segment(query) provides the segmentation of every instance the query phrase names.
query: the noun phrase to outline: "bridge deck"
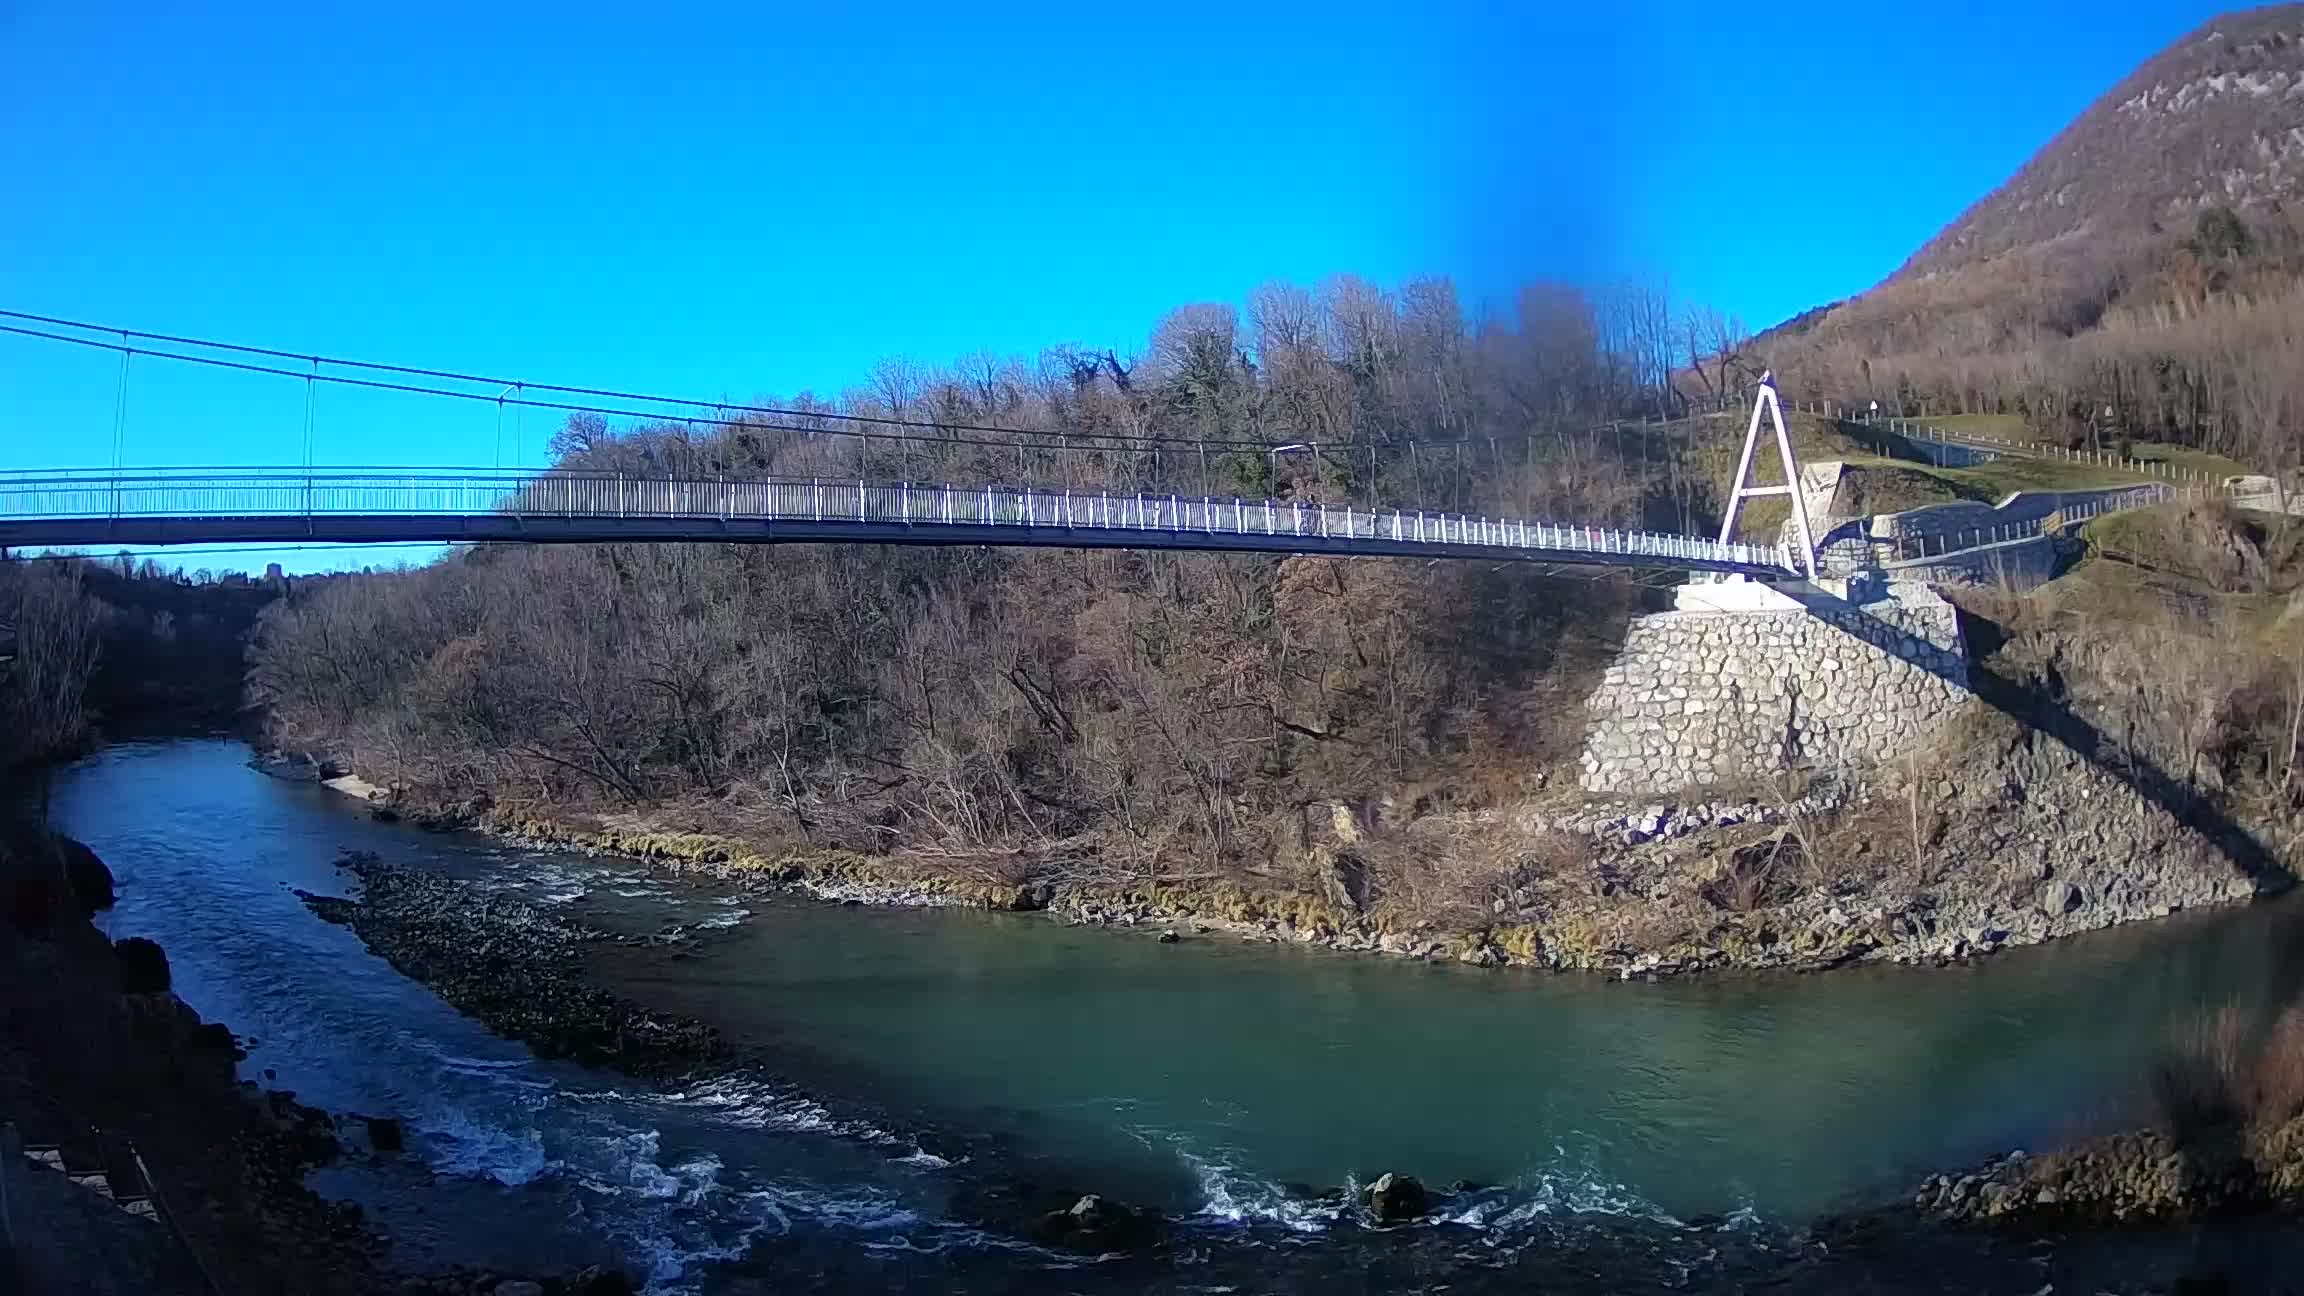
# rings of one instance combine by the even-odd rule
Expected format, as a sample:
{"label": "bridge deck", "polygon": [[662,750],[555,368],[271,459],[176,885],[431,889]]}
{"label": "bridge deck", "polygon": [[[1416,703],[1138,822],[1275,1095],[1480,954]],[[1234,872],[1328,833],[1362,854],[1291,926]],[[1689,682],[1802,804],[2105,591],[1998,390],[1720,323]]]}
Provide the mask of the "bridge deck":
{"label": "bridge deck", "polygon": [[234,472],[76,473],[0,478],[0,546],[164,545],[193,542],[414,541],[853,543],[1083,547],[1496,559],[1568,564],[1785,575],[1787,558],[1776,548],[1665,534],[1399,509],[1371,510],[1266,500],[849,481],[663,479],[596,475],[247,470]]}

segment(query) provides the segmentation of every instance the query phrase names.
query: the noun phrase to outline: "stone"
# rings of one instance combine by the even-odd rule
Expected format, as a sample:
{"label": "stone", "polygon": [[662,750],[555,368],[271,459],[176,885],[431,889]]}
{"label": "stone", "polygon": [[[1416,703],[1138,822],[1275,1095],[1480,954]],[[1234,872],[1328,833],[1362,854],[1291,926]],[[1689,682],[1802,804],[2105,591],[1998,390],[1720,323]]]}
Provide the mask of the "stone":
{"label": "stone", "polygon": [[385,1117],[368,1117],[364,1119],[371,1147],[379,1153],[396,1153],[405,1150],[404,1127],[399,1119]]}
{"label": "stone", "polygon": [[1173,929],[1164,929],[1159,934],[1157,943],[1166,944],[1174,944],[1180,941],[1180,935]]}
{"label": "stone", "polygon": [[1410,1176],[1386,1172],[1373,1181],[1364,1191],[1363,1200],[1370,1214],[1378,1223],[1389,1224],[1408,1222],[1421,1217],[1429,1210],[1429,1195],[1421,1182]]}
{"label": "stone", "polygon": [[1159,1226],[1158,1216],[1148,1211],[1138,1211],[1092,1193],[1080,1197],[1068,1210],[1051,1213],[1043,1219],[1037,1233],[1041,1240],[1078,1250],[1099,1253],[1144,1249],[1158,1240]]}
{"label": "stone", "polygon": [[2079,888],[2068,880],[2056,879],[2047,882],[2041,889],[2038,905],[2041,912],[2055,918],[2072,912],[2082,906],[2085,897]]}
{"label": "stone", "polygon": [[109,869],[91,849],[75,839],[56,834],[51,837],[61,858],[66,880],[83,909],[89,913],[110,909],[115,901],[115,880]]}
{"label": "stone", "polygon": [[165,953],[157,943],[143,937],[132,937],[120,941],[114,948],[119,967],[121,991],[128,994],[152,994],[169,992],[172,981],[170,967]]}

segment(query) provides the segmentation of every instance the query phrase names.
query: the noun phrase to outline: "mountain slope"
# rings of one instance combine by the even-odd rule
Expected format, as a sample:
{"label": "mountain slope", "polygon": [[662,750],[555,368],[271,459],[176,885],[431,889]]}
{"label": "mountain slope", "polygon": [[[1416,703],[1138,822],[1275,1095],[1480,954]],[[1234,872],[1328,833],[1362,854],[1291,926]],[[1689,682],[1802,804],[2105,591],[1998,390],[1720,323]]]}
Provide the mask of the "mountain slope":
{"label": "mountain slope", "polygon": [[2304,462],[2304,3],[2231,14],[2206,24],[2135,70],[2067,127],[2016,174],[1923,246],[1899,271],[1859,297],[1807,312],[1762,334],[1730,360],[1774,369],[1801,398],[1869,399],[1909,413],[1973,412],[2022,417],[2030,433],[2072,445],[2130,439],[2200,448],[2279,472]]}
{"label": "mountain slope", "polygon": [[2083,113],[2013,177],[1925,245],[1890,281],[1953,271],[2012,251],[2068,241],[2096,241],[2148,234],[2154,225],[2189,231],[2205,208],[2268,209],[2304,189],[2304,5],[2283,5],[2220,16],[2145,63]]}

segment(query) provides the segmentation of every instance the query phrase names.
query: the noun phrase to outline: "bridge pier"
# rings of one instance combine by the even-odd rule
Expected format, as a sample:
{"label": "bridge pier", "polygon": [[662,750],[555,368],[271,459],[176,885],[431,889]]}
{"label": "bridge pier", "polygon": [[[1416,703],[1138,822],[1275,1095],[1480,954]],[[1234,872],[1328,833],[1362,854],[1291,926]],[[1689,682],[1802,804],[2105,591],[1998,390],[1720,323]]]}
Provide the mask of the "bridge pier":
{"label": "bridge pier", "polygon": [[1956,608],[1923,585],[1864,578],[1770,585],[1738,580],[1683,586],[1675,610],[1633,620],[1621,652],[1587,702],[1587,730],[1579,780],[1587,791],[1600,794],[1669,795],[1694,787],[1740,783],[1793,770],[1859,767],[1890,762],[1922,744],[1972,697]]}

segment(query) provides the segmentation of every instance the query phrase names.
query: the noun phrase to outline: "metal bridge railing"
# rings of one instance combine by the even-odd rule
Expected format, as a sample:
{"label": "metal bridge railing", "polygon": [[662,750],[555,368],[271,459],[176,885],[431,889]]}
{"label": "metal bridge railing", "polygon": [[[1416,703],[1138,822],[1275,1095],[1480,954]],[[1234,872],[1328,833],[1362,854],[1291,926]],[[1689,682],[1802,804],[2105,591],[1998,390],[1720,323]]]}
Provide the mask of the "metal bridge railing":
{"label": "metal bridge railing", "polygon": [[[2043,536],[2107,514],[2159,505],[2179,497],[2177,489],[2156,483],[2138,487],[2098,492],[2086,498],[2061,503],[2037,516],[2015,521],[1954,528],[1899,537],[1885,544],[1893,544],[1896,561],[1911,561],[1959,554],[1964,551]],[[2071,496],[2080,492],[2060,492]]]}
{"label": "metal bridge railing", "polygon": [[0,521],[52,519],[487,515],[568,519],[640,518],[705,522],[803,521],[877,528],[993,527],[1361,541],[1677,560],[1764,570],[1792,569],[1782,548],[1641,531],[1405,509],[1366,509],[1263,499],[821,479],[704,479],[580,473],[521,474],[251,469],[109,473],[71,472],[0,476]]}

